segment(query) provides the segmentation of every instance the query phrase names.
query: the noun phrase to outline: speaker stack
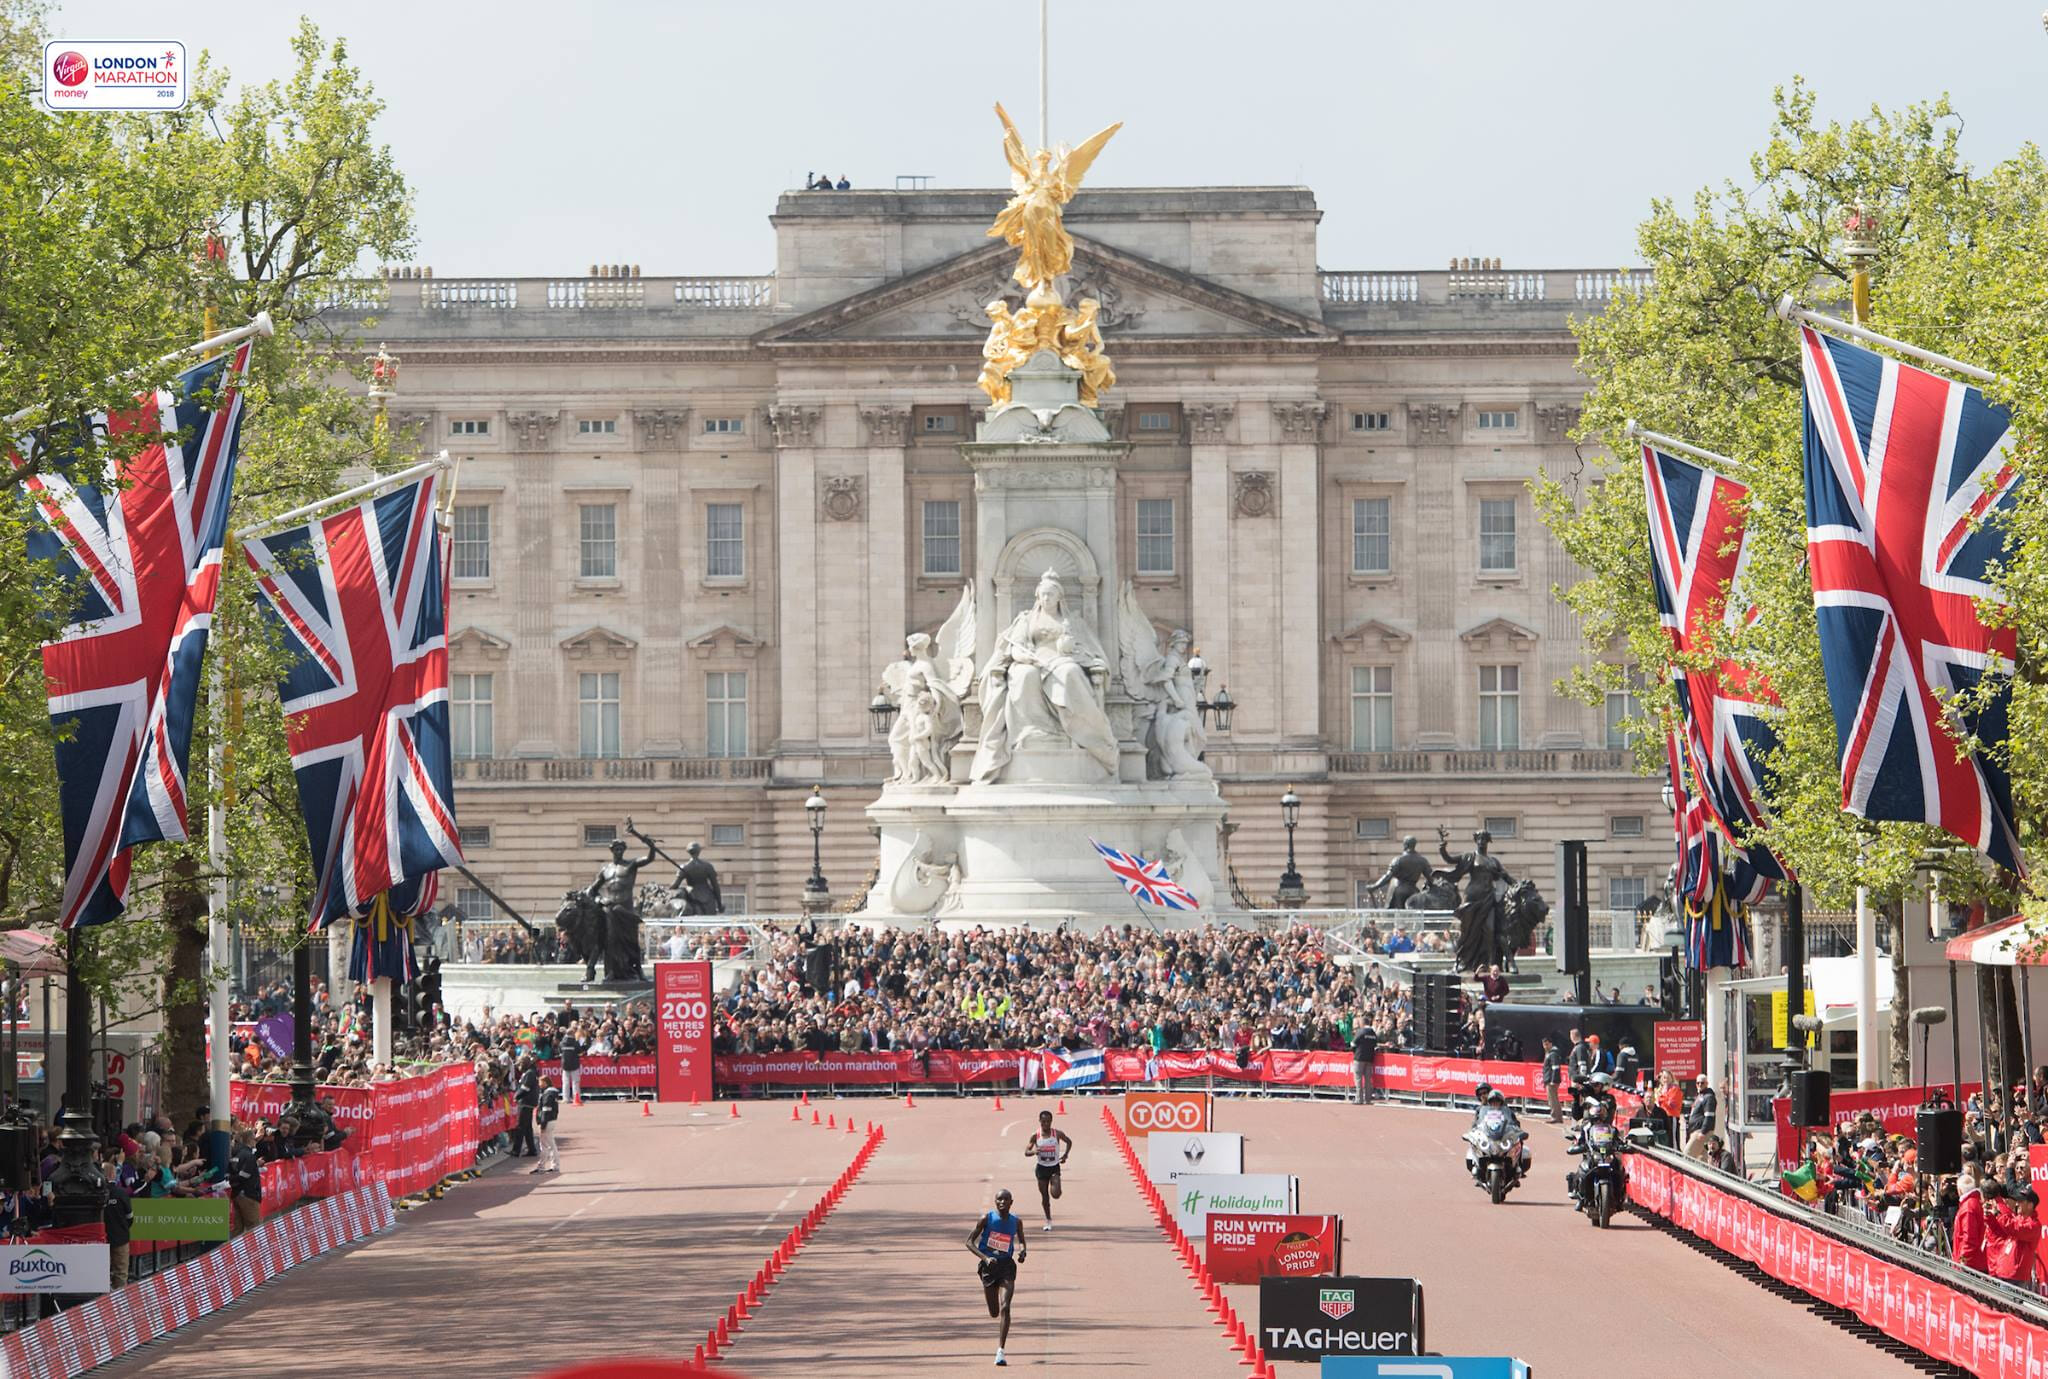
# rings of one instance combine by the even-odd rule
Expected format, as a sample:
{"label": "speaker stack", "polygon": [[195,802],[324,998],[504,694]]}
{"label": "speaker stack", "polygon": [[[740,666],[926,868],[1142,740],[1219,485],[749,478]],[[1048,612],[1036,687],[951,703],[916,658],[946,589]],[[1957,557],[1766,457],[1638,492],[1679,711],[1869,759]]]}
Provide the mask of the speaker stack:
{"label": "speaker stack", "polygon": [[831,985],[831,948],[827,945],[820,944],[811,946],[805,957],[805,980],[817,993],[827,993]]}
{"label": "speaker stack", "polygon": [[1446,1054],[1452,1051],[1455,1036],[1462,1022],[1462,995],[1457,978],[1454,974],[1418,973],[1414,990],[1417,1028],[1425,1051]]}
{"label": "speaker stack", "polygon": [[1962,1167],[1962,1114],[1957,1108],[1922,1106],[1916,1115],[1916,1140],[1919,1171],[1924,1174],[1958,1174]]}
{"label": "speaker stack", "polygon": [[1827,1128],[1831,1126],[1830,1108],[1831,1082],[1829,1071],[1823,1069],[1800,1069],[1792,1072],[1790,1079],[1790,1124],[1802,1128]]}

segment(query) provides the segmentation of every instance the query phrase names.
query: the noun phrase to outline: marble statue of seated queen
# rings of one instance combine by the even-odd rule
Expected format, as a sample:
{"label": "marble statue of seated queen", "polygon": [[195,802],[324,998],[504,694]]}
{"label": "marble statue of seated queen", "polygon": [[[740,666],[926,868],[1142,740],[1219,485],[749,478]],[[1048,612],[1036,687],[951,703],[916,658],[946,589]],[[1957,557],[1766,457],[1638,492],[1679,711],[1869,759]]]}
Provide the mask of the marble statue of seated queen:
{"label": "marble statue of seated queen", "polygon": [[1014,755],[1022,749],[1040,745],[1076,748],[1100,769],[1105,779],[1116,776],[1119,750],[1102,702],[1098,681],[1106,677],[1109,664],[1095,635],[1081,616],[1064,609],[1064,591],[1056,573],[1048,572],[1037,585],[1031,607],[1019,613],[998,637],[980,679],[981,735],[970,775],[980,784],[1017,779],[1011,768]]}

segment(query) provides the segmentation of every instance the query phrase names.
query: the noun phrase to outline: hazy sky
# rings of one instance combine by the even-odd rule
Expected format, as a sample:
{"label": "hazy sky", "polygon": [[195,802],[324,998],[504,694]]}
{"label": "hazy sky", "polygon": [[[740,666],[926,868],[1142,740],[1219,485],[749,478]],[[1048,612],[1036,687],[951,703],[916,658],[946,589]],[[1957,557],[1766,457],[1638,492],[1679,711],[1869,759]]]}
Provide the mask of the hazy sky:
{"label": "hazy sky", "polygon": [[[1119,118],[1127,123],[1091,174],[1099,185],[1307,183],[1324,209],[1319,252],[1325,268],[1431,268],[1458,254],[1501,257],[1511,267],[1594,267],[1633,261],[1633,228],[1651,200],[1738,175],[1766,134],[1771,88],[1803,73],[1834,116],[1950,93],[1967,120],[1966,152],[1982,165],[2048,133],[2048,45],[2039,0],[1864,0],[1852,7],[1786,0],[1379,4],[1376,0],[1052,0],[1051,134],[1070,143]],[[297,13],[344,37],[388,104],[381,128],[417,194],[419,259],[443,275],[573,273],[592,262],[639,262],[648,273],[761,273],[774,266],[769,216],[777,194],[819,167],[863,187],[891,187],[897,174],[930,174],[935,186],[994,186],[1004,177],[991,101],[1002,99],[1028,135],[1037,128],[1035,0],[618,0],[261,4],[167,7],[153,0],[67,0],[52,22],[59,37],[179,39],[250,81],[283,75]]]}

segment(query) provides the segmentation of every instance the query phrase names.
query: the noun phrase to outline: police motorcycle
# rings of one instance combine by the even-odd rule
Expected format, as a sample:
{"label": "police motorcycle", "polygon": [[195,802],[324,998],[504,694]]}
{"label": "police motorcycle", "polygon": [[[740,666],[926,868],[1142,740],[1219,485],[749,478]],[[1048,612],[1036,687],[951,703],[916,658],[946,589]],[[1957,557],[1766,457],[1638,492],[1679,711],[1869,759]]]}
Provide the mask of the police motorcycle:
{"label": "police motorcycle", "polygon": [[1566,1134],[1567,1149],[1580,1155],[1579,1168],[1567,1174],[1567,1186],[1579,1211],[1585,1214],[1596,1229],[1605,1229],[1625,1196],[1626,1173],[1621,1156],[1625,1142],[1641,1146],[1651,1143],[1655,1136],[1646,1126],[1623,1134],[1615,1124],[1612,1099],[1589,1098],[1585,1123],[1572,1127]]}
{"label": "police motorcycle", "polygon": [[1493,1204],[1500,1204],[1512,1188],[1521,1182],[1529,1167],[1528,1132],[1521,1129],[1499,1090],[1483,1085],[1479,1088],[1480,1100],[1473,1124],[1463,1136],[1467,1144],[1466,1163],[1476,1185],[1487,1191]]}

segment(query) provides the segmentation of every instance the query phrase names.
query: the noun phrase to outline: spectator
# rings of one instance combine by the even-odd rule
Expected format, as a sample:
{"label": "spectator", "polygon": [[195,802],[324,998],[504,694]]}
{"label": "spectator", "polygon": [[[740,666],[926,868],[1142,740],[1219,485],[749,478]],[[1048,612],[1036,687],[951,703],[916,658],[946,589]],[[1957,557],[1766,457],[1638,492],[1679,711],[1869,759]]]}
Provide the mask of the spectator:
{"label": "spectator", "polygon": [[1987,1205],[1984,1214],[1984,1227],[1988,1237],[1986,1254],[1988,1270],[1993,1276],[2021,1287],[2030,1287],[2034,1278],[2036,1253],[2041,1239],[2041,1224],[2036,1214],[2038,1199],[2032,1186],[2025,1186]]}
{"label": "spectator", "polygon": [[232,1144],[227,1171],[227,1178],[232,1205],[233,1228],[237,1234],[254,1228],[261,1223],[262,1211],[262,1161],[256,1151],[254,1128],[238,1123],[232,1133]]}
{"label": "spectator", "polygon": [[103,1175],[106,1179],[106,1200],[102,1217],[108,1246],[110,1284],[115,1290],[128,1283],[133,1213],[129,1194],[118,1182],[121,1157],[109,1157],[103,1167]]}
{"label": "spectator", "polygon": [[843,171],[835,185],[836,190],[843,191],[851,189],[851,183]]}
{"label": "spectator", "polygon": [[1542,1062],[1542,1080],[1548,1108],[1548,1119],[1551,1124],[1562,1123],[1560,1102],[1562,1074],[1565,1060],[1552,1037],[1547,1035],[1542,1038],[1544,1052]]}
{"label": "spectator", "polygon": [[1986,1233],[1986,1211],[1981,1183],[1970,1172],[1971,1165],[1966,1162],[1964,1173],[1957,1179],[1958,1207],[1951,1232],[1953,1244],[1951,1257],[1955,1263],[1982,1271],[1987,1268]]}
{"label": "spectator", "polygon": [[1696,1080],[1696,1094],[1686,1113],[1686,1127],[1688,1135],[1710,1133],[1714,1130],[1717,1110],[1716,1096],[1706,1076],[1702,1074]]}

